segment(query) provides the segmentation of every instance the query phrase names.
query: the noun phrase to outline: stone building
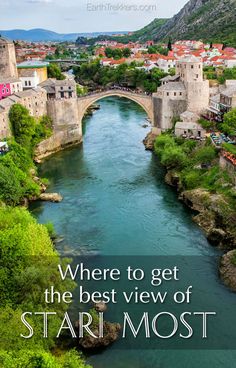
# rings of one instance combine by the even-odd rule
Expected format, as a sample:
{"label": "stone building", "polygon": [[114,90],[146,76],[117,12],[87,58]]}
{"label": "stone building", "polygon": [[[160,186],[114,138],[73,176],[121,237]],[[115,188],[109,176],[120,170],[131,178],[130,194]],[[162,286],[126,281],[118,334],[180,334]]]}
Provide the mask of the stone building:
{"label": "stone building", "polygon": [[14,43],[0,35],[0,78],[17,78],[16,58],[15,53],[15,48]]}
{"label": "stone building", "polygon": [[158,88],[157,93],[153,94],[154,112],[155,117],[154,118],[157,123],[157,127],[163,130],[172,128],[173,124],[172,119],[178,116],[182,113],[187,110],[197,114],[199,114],[208,107],[209,99],[209,81],[203,79],[203,65],[201,60],[193,56],[192,56],[176,61],[176,75],[172,77],[168,76],[162,79],[162,85]]}
{"label": "stone building", "polygon": [[202,61],[194,56],[189,57],[185,58],[176,62],[176,74],[181,76],[180,78],[183,82],[186,88],[187,96],[187,109],[196,113],[200,113],[205,110],[208,106],[209,100],[209,81],[203,79],[203,65]]}
{"label": "stone building", "polygon": [[64,99],[75,98],[77,97],[76,88],[76,82],[72,79],[58,80],[51,78],[40,84],[40,87],[44,88],[47,92],[47,96],[49,100],[54,99]]}
{"label": "stone building", "polygon": [[9,119],[9,113],[11,106],[15,104],[15,103],[19,103],[27,108],[32,116],[38,118],[46,114],[47,114],[47,95],[45,89],[40,88],[33,89],[16,93],[0,101],[0,139],[3,139],[11,135]]}
{"label": "stone building", "polygon": [[189,111],[186,111],[180,115],[180,117],[181,121],[177,122],[175,126],[175,135],[177,136],[181,136],[185,138],[194,138],[196,139],[205,138],[206,134],[206,132],[198,122],[199,118],[200,118],[199,115]]}
{"label": "stone building", "polygon": [[223,115],[231,110],[231,109],[236,108],[236,81],[232,81],[228,80],[223,88],[221,88],[220,93],[217,94],[211,97],[210,98],[207,116],[210,120],[221,121],[222,121],[223,117]]}

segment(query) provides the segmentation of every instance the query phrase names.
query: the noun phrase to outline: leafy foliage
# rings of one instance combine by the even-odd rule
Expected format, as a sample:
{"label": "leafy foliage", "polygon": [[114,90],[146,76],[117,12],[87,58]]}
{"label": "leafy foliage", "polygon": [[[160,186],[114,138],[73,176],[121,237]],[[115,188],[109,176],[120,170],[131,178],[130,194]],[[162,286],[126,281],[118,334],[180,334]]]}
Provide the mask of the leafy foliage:
{"label": "leafy foliage", "polygon": [[118,85],[122,87],[128,87],[133,89],[140,88],[147,92],[155,92],[160,84],[160,79],[167,75],[167,74],[157,68],[153,68],[151,72],[146,72],[142,69],[137,69],[137,64],[135,63],[128,64],[124,63],[115,68],[110,67],[101,65],[99,59],[89,63],[82,64],[80,68],[74,68],[74,72],[78,81],[83,85],[93,88],[96,87],[103,87],[111,85]]}
{"label": "leafy foliage", "polygon": [[[50,351],[55,345],[55,339],[66,310],[68,306],[58,303],[51,305],[44,302],[44,290],[53,285],[55,289],[62,293],[69,290],[73,290],[76,284],[69,279],[62,283],[57,267],[60,260],[51,240],[55,235],[53,224],[40,225],[25,208],[4,206],[0,207],[0,291],[1,295],[0,306],[0,329],[1,333],[0,346],[0,366],[4,368],[23,367],[40,368],[86,368],[84,362],[80,355],[74,350],[65,353],[58,357],[53,356]],[[36,172],[32,158],[34,146],[42,139],[48,137],[51,133],[52,120],[45,116],[37,122],[30,116],[28,110],[17,104],[10,109],[10,118],[14,137],[9,142],[10,151],[5,155],[0,157],[0,200],[15,207],[25,197],[39,196],[40,186],[32,179]],[[34,336],[29,339],[23,339],[20,334],[29,334],[26,328],[21,321],[21,314],[26,311],[40,311],[56,313],[50,321],[50,327],[47,339],[43,338],[43,324],[38,322],[37,317],[33,313],[27,319],[34,331]],[[69,260],[64,260],[60,262],[68,264]]]}
{"label": "leafy foliage", "polygon": [[43,351],[45,350],[39,349],[38,351],[21,349],[18,353],[12,352],[0,351],[0,363],[1,367],[8,368],[44,368],[92,368],[88,365],[85,365],[83,360],[81,356],[76,350],[71,350],[60,356],[54,356],[48,352]]}
{"label": "leafy foliage", "polygon": [[9,117],[12,129],[13,134],[15,138],[16,142],[27,148],[30,148],[31,140],[35,130],[35,124],[36,124],[34,119],[31,115],[30,117],[29,111],[25,107],[20,104],[14,104],[11,108],[9,113]]}
{"label": "leafy foliage", "polygon": [[118,48],[113,49],[108,47],[105,49],[105,53],[106,57],[111,58],[113,58],[117,60],[123,57],[128,58],[131,54],[131,52],[129,48],[120,49]]}
{"label": "leafy foliage", "polygon": [[47,68],[48,74],[48,78],[54,78],[58,80],[64,80],[65,78],[65,77],[61,71],[60,67],[56,64],[54,63],[50,63]]}
{"label": "leafy foliage", "polygon": [[223,131],[225,133],[229,135],[233,135],[233,137],[236,133],[236,108],[233,109],[228,112],[229,113],[224,114],[223,122],[221,126],[221,128]]}
{"label": "leafy foliage", "polygon": [[176,138],[169,134],[163,134],[158,136],[155,142],[154,149],[160,159],[161,163],[169,169],[174,170],[179,176],[182,189],[193,189],[201,187],[212,192],[222,193],[224,195],[228,198],[232,199],[233,192],[232,189],[234,185],[233,180],[228,174],[228,173],[220,168],[218,162],[218,154],[215,148],[207,141],[203,143],[195,141]]}

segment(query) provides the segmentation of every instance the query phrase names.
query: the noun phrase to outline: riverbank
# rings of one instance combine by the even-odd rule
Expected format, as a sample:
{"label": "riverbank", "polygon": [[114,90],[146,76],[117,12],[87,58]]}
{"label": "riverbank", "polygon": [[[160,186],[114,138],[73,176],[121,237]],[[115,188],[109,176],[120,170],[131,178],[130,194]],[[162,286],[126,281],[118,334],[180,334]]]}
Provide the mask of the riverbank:
{"label": "riverbank", "polygon": [[[40,163],[46,158],[56,153],[66,149],[78,146],[82,143],[83,139],[80,129],[76,126],[68,128],[66,125],[65,129],[60,130],[56,130],[55,127],[52,131],[52,135],[46,139],[42,140],[35,148],[34,153],[34,160],[36,163]],[[85,116],[92,116],[95,111],[99,110],[100,106],[97,104],[93,104],[86,110]]]}
{"label": "riverbank", "polygon": [[212,245],[220,248],[228,252],[222,257],[222,261],[220,269],[220,275],[225,284],[236,291],[236,268],[235,264],[236,234],[235,222],[236,216],[236,206],[235,199],[236,193],[234,179],[219,167],[219,159],[217,151],[212,147],[209,141],[202,143],[198,143],[194,141],[185,141],[178,138],[174,138],[171,134],[164,134],[158,137],[151,132],[144,141],[146,149],[154,151],[161,161],[166,170],[165,182],[176,189],[179,199],[188,207],[196,213],[192,218],[204,231],[208,240]]}

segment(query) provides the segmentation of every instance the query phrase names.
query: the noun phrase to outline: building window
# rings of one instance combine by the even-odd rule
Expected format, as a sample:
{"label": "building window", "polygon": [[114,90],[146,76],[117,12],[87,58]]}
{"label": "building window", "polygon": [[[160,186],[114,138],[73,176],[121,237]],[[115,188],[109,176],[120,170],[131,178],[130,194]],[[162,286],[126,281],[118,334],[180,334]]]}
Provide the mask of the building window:
{"label": "building window", "polygon": [[198,76],[200,75],[196,74],[196,78],[198,78]]}
{"label": "building window", "polygon": [[199,70],[201,67],[201,65],[199,65]]}
{"label": "building window", "polygon": [[174,92],[174,96],[176,96],[176,92]]}
{"label": "building window", "polygon": [[63,87],[60,87],[61,90],[63,90]]}
{"label": "building window", "polygon": [[167,92],[167,96],[169,96],[169,92]]}
{"label": "building window", "polygon": [[67,87],[70,89],[68,90],[71,90],[71,86]]}
{"label": "building window", "polygon": [[69,92],[69,98],[72,98],[72,92]]}
{"label": "building window", "polygon": [[180,92],[179,95],[182,96],[182,92]]}
{"label": "building window", "polygon": [[195,66],[191,65],[191,69],[195,68],[193,67]]}
{"label": "building window", "polygon": [[64,99],[64,92],[62,92],[60,94],[62,99],[63,97]]}
{"label": "building window", "polygon": [[29,86],[31,86],[31,81],[29,81]]}
{"label": "building window", "polygon": [[25,80],[25,86],[29,85],[28,84],[27,80],[26,82]]}

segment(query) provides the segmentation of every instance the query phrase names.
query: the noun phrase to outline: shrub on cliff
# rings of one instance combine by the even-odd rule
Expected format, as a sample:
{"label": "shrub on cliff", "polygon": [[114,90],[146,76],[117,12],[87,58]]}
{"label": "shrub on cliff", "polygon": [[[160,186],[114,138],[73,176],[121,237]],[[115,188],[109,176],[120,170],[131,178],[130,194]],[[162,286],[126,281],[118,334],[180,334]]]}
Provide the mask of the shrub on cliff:
{"label": "shrub on cliff", "polygon": [[201,184],[201,178],[199,170],[190,170],[192,171],[183,172],[181,176],[181,180],[184,187],[184,188],[189,190],[194,189],[200,186]]}
{"label": "shrub on cliff", "polygon": [[35,122],[34,118],[30,115],[28,109],[23,106],[20,104],[14,104],[10,109],[9,113],[9,117],[11,125],[13,135],[17,143],[21,144],[21,145],[26,148],[30,150],[32,137],[35,131]]}
{"label": "shrub on cliff", "polygon": [[210,164],[217,156],[217,152],[213,146],[204,146],[198,150],[197,151],[194,157],[194,158],[197,163],[206,164]]}
{"label": "shrub on cliff", "polygon": [[176,146],[174,138],[172,136],[165,134],[160,134],[156,139],[154,145],[154,150],[157,155],[161,155],[165,147],[170,146]]}
{"label": "shrub on cliff", "polygon": [[30,174],[29,173],[29,169],[34,166],[32,160],[24,149],[18,145],[14,143],[12,147],[10,143],[10,152],[4,156],[0,158],[0,169],[1,173],[0,178],[0,199],[9,205],[15,205],[19,204],[24,197],[31,198],[40,194],[40,186],[34,182]]}
{"label": "shrub on cliff", "polygon": [[181,147],[173,146],[169,146],[165,147],[161,155],[161,163],[165,166],[169,168],[176,168],[180,169],[186,166],[187,162],[187,156],[183,151]]}
{"label": "shrub on cliff", "polygon": [[32,136],[32,146],[33,148],[39,143],[43,140],[49,138],[52,134],[52,120],[49,116],[45,115],[44,116],[43,115],[35,126],[34,132]]}
{"label": "shrub on cliff", "polygon": [[[53,285],[55,289],[62,293],[66,291],[74,289],[75,283],[69,279],[62,283],[58,269],[59,257],[56,251],[55,251],[46,226],[37,223],[31,214],[26,209],[20,208],[4,207],[0,209],[0,242],[1,246],[0,257],[0,290],[1,294],[0,313],[0,330],[2,334],[0,341],[0,350],[16,351],[23,348],[38,350],[39,348],[49,350],[55,345],[54,339],[61,324],[61,321],[67,308],[66,304],[56,303],[52,305],[44,302],[44,293],[45,289]],[[23,325],[20,318],[22,311],[35,311],[56,312],[56,314],[50,321],[50,327],[47,339],[43,338],[43,324],[39,323],[38,316],[28,316],[27,319],[34,330],[34,335],[30,340],[21,339],[20,334],[29,333]]]}
{"label": "shrub on cliff", "polygon": [[91,366],[85,364],[83,359],[77,351],[73,349],[60,356],[53,356],[51,353],[43,351],[42,349],[37,351],[31,350],[26,350],[22,349],[18,352],[12,352],[0,351],[0,366],[6,368],[20,367],[37,368],[91,368]]}
{"label": "shrub on cliff", "polygon": [[5,165],[0,162],[0,174],[1,172],[0,179],[0,200],[4,201],[5,203],[14,205],[19,203],[19,202],[23,195],[23,191],[20,182],[16,176],[14,171],[12,171],[10,167],[6,167]]}

